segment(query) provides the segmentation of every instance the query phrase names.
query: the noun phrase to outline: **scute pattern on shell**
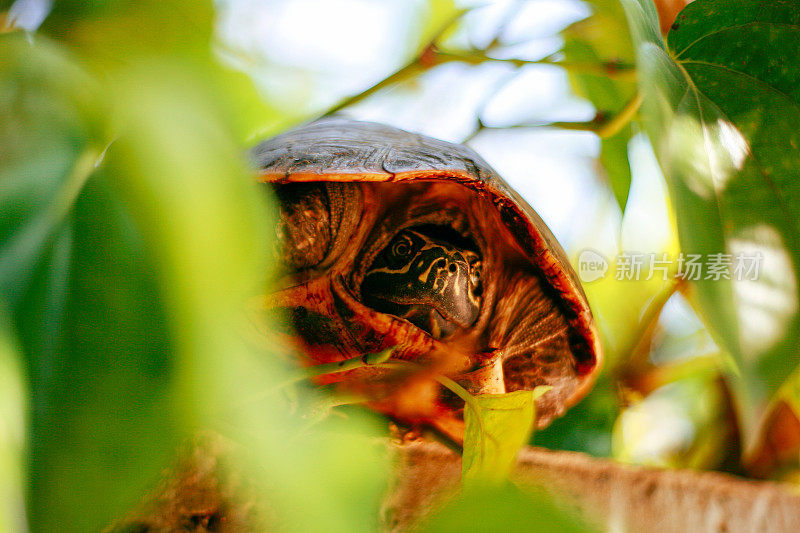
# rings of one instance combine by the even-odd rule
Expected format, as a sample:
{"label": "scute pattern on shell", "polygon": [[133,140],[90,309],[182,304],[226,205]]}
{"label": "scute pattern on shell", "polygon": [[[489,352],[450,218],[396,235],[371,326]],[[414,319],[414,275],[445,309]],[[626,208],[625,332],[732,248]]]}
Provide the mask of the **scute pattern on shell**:
{"label": "scute pattern on shell", "polygon": [[262,172],[274,172],[289,175],[305,173],[316,174],[384,175],[388,176],[422,170],[450,170],[475,176],[484,181],[500,178],[478,154],[467,147],[420,135],[416,135],[380,124],[334,119],[321,120],[299,129],[275,137],[256,146],[252,153]]}

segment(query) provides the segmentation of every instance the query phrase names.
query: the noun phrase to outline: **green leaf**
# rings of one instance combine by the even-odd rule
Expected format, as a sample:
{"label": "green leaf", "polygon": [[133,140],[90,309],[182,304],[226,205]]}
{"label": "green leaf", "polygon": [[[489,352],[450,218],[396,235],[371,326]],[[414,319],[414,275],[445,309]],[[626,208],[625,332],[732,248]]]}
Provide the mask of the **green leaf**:
{"label": "green leaf", "polygon": [[[30,468],[28,508],[33,531],[85,531],[101,529],[136,505],[173,459],[178,443],[203,421],[216,417],[228,401],[210,401],[201,384],[220,379],[219,358],[237,349],[240,304],[244,296],[258,291],[266,274],[266,208],[225,121],[226,116],[203,75],[187,76],[179,63],[160,70],[151,64],[135,73],[117,72],[121,85],[108,84],[102,90],[64,53],[41,37],[26,38],[19,34],[2,37],[3,117],[0,135],[2,146],[0,197],[4,215],[0,237],[0,297],[13,305],[13,318],[25,359],[32,407],[27,444]],[[99,171],[94,169],[111,115],[103,95],[114,101],[116,122],[124,127]]]}
{"label": "green leaf", "polygon": [[28,363],[33,406],[29,439],[30,471],[29,510],[33,531],[83,531],[100,529],[127,511],[158,478],[162,469],[169,464],[179,441],[177,414],[174,405],[174,368],[170,352],[170,341],[153,274],[152,262],[128,213],[103,176],[97,176],[87,184],[65,229],[59,233],[52,248],[46,252],[15,316]]}
{"label": "green leaf", "polygon": [[655,9],[649,0],[623,0],[638,50],[640,85],[644,96],[643,119],[668,183],[676,214],[682,251],[687,254],[743,254],[760,257],[758,277],[741,281],[704,279],[693,281],[698,307],[716,342],[733,355],[740,367],[740,379],[735,381],[736,401],[748,448],[756,435],[765,405],[798,363],[797,338],[800,331],[798,288],[800,193],[798,147],[800,143],[800,94],[798,56],[800,52],[800,6],[796,2],[747,0],[733,3],[720,0],[695,0],[679,16],[668,36],[668,47],[660,37]]}
{"label": "green leaf", "polygon": [[707,363],[705,368],[698,369],[688,375],[655,390],[642,400],[631,404],[622,412],[614,427],[613,436],[614,458],[619,461],[665,468],[688,468],[709,470],[721,467],[726,460],[736,459],[736,447],[731,445],[730,413],[725,393],[717,371]]}
{"label": "green leaf", "polygon": [[628,144],[633,133],[631,126],[627,125],[618,133],[610,137],[601,139],[600,163],[605,173],[613,194],[622,212],[626,209],[631,183],[631,171],[628,156]]}
{"label": "green leaf", "polygon": [[[379,503],[386,479],[386,457],[371,437],[379,432],[374,424],[352,415],[345,424],[332,417],[309,427],[308,413],[290,404],[279,387],[293,377],[279,356],[282,349],[277,338],[268,339],[265,349],[255,349],[243,340],[245,301],[270,289],[264,286],[273,266],[270,261],[271,206],[266,202],[268,189],[248,171],[243,150],[233,142],[234,134],[217,107],[220,96],[204,83],[203,72],[175,62],[147,64],[128,72],[121,86],[118,112],[128,129],[109,150],[106,162],[154,257],[174,347],[177,398],[186,426],[214,430],[240,444],[228,460],[236,465],[237,472],[245,472],[262,492],[258,506],[286,531],[339,531],[377,529]],[[299,395],[307,405],[318,405],[314,391],[305,387]]]}
{"label": "green leaf", "polygon": [[68,45],[94,68],[111,69],[123,68],[132,63],[136,58],[155,55],[166,57],[182,56],[200,58],[210,53],[210,41],[213,31],[214,9],[211,0],[202,0],[197,2],[146,0],[133,3],[122,0],[61,0],[54,3],[52,10],[42,25],[39,31]]}
{"label": "green leaf", "polygon": [[24,446],[28,406],[27,388],[23,371],[20,351],[8,328],[7,318],[4,313],[0,317],[0,531],[7,532],[26,531],[25,503],[24,499],[25,489],[25,461]]}
{"label": "green leaf", "polygon": [[44,39],[28,40],[20,33],[0,35],[0,63],[3,67],[0,77],[0,145],[3,155],[0,159],[0,253],[0,296],[13,308],[25,292],[36,265],[57,230],[61,227],[83,183],[91,173],[101,150],[99,116],[102,108],[93,104],[97,89],[91,78],[74,65],[66,55]]}
{"label": "green leaf", "polygon": [[118,200],[96,182],[95,163],[101,147],[106,144],[102,117],[106,108],[93,80],[80,70],[69,56],[43,38],[13,34],[0,37],[2,96],[0,136],[0,204],[3,214],[0,235],[0,299],[9,304],[25,365],[31,408],[26,445],[29,468],[27,484],[29,516],[32,530],[86,531],[100,529],[135,501],[164,467],[175,445],[172,413],[165,398],[170,377],[160,310],[155,299],[150,267],[139,240]]}
{"label": "green leaf", "polygon": [[[268,290],[271,211],[265,188],[252,175],[240,140],[255,124],[240,120],[242,109],[230,100],[243,94],[209,63],[209,46],[148,43],[126,55],[125,45],[95,46],[79,37],[82,31],[111,38],[125,21],[112,20],[120,7],[89,4],[55,14],[48,30],[65,37],[99,73],[102,86],[75,66],[77,61],[39,36],[3,36],[0,46],[2,97],[0,201],[5,215],[0,222],[0,299],[11,302],[29,382],[31,413],[26,452],[30,462],[27,506],[34,531],[97,531],[138,505],[175,457],[179,442],[209,427],[242,444],[228,457],[262,489],[257,502],[287,530],[375,530],[386,477],[387,455],[375,441],[378,423],[352,415],[345,425],[317,424],[312,428],[286,399],[272,395],[254,403],[251,398],[284,382],[291,374],[277,358],[278,341],[256,350],[245,342],[244,300]],[[94,154],[105,148],[111,123],[116,136],[97,169]],[[313,405],[314,390],[303,393]],[[133,18],[144,23],[144,11]],[[319,502],[309,511],[308,500]]]}
{"label": "green leaf", "polygon": [[548,533],[556,531],[570,533],[597,531],[587,525],[572,512],[557,505],[550,496],[539,490],[524,491],[511,484],[506,484],[500,487],[491,486],[475,487],[466,491],[444,508],[429,517],[424,531],[438,533],[472,531],[497,531],[527,533]]}
{"label": "green leaf", "polygon": [[242,72],[231,66],[226,66],[224,58],[220,57],[219,64],[211,64],[207,78],[213,81],[218,91],[225,94],[225,98],[221,98],[219,104],[229,117],[228,121],[232,126],[236,139],[246,145],[252,145],[269,136],[278,134],[291,120],[286,111],[278,109],[262,94],[258,91],[254,81],[246,72]]}
{"label": "green leaf", "polygon": [[[112,78],[121,71],[140,62],[158,58],[181,58],[196,67],[207,69],[203,76],[228,96],[217,101],[218,108],[228,114],[228,123],[234,127],[237,140],[251,143],[267,133],[276,135],[275,126],[286,113],[275,108],[257,90],[252,79],[245,73],[226,65],[224,47],[213,38],[214,4],[207,0],[198,2],[147,0],[134,3],[119,1],[88,1],[65,0],[57,3],[39,31],[63,42],[95,71]],[[237,58],[228,62],[242,68],[252,66],[253,58]]]}
{"label": "green leaf", "polygon": [[[566,63],[591,64],[600,67],[617,63],[634,64],[635,55],[623,10],[616,0],[595,0],[590,3],[594,11],[589,18],[576,22],[562,32],[565,42],[562,50]],[[570,81],[577,94],[589,100],[597,110],[607,116],[612,116],[620,112],[636,93],[636,82],[632,79],[617,79],[599,72],[576,72],[569,73]],[[601,141],[600,162],[619,206],[624,213],[631,184],[631,171],[628,159],[628,144],[633,132],[629,124],[618,133]]]}
{"label": "green leaf", "polygon": [[620,409],[618,394],[618,388],[606,372],[598,377],[590,395],[571,408],[562,416],[556,419],[547,427],[535,432],[532,444],[550,449],[582,452],[597,457],[610,457],[612,450],[611,433]]}
{"label": "green leaf", "polygon": [[615,271],[617,267],[616,262],[611,262],[607,273],[603,278],[586,283],[584,287],[596,318],[604,348],[605,364],[608,368],[614,368],[625,364],[647,329],[658,316],[663,306],[675,290],[675,282],[671,279],[665,280],[657,274],[647,281],[644,276],[638,280],[616,280]]}
{"label": "green leaf", "polygon": [[462,462],[462,480],[466,487],[487,483],[499,484],[505,481],[515,462],[518,450],[529,441],[535,419],[535,399],[548,391],[550,387],[538,387],[532,391],[520,391],[504,394],[477,395],[472,397],[473,401],[467,402],[464,412],[465,428]]}

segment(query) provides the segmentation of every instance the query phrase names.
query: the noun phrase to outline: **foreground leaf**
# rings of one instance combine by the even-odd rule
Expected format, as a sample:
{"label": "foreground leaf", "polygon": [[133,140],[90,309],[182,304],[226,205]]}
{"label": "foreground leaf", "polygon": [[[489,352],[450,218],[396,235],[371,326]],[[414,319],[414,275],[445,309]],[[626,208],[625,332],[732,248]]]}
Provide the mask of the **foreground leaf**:
{"label": "foreground leaf", "polygon": [[[108,162],[154,256],[172,335],[178,400],[185,424],[191,428],[212,429],[240,444],[228,459],[237,472],[244,472],[259,489],[258,508],[282,531],[336,531],[371,530],[377,527],[379,502],[386,474],[385,457],[370,436],[377,433],[376,425],[353,415],[343,424],[333,417],[312,425],[308,413],[289,404],[280,386],[295,377],[277,355],[281,347],[276,339],[265,339],[264,348],[256,349],[243,340],[245,302],[264,290],[272,268],[270,231],[274,227],[266,190],[247,170],[242,150],[234,143],[232,129],[217,115],[217,94],[202,83],[202,72],[168,61],[130,70],[121,91],[119,113],[126,116],[127,132],[109,151]],[[315,391],[304,388],[299,395],[307,405],[318,405]]]}
{"label": "foreground leaf", "polygon": [[[75,50],[87,57],[104,82],[96,93],[94,80],[76,67],[77,61],[42,37],[4,36],[0,47],[2,95],[0,134],[0,199],[5,216],[0,223],[0,300],[11,303],[29,381],[31,411],[26,454],[30,459],[27,499],[32,531],[99,531],[134,508],[174,460],[179,443],[205,429],[214,429],[240,444],[230,460],[259,487],[258,506],[286,530],[375,530],[386,477],[386,457],[371,437],[377,433],[376,423],[351,416],[346,427],[312,428],[285,398],[250,399],[285,382],[292,374],[276,359],[277,343],[257,350],[243,341],[245,299],[264,292],[269,273],[270,213],[265,187],[254,182],[238,138],[253,125],[243,124],[224,90],[231,88],[209,63],[207,36],[185,46],[172,41],[128,50],[131,34],[107,49],[93,37],[107,38],[126,26],[124,20],[112,20],[118,4],[77,6],[56,12],[47,31],[68,37]],[[89,153],[106,147],[109,124],[113,124],[115,137],[98,168]],[[163,20],[159,24],[185,24],[177,36],[193,29],[183,21]],[[303,391],[313,404],[314,391]],[[142,11],[134,19],[148,20]]]}
{"label": "foreground leaf", "polygon": [[435,533],[474,531],[497,531],[527,533],[548,533],[553,532],[574,533],[594,531],[573,513],[557,505],[548,495],[541,491],[524,492],[512,484],[507,484],[500,487],[491,486],[477,487],[466,491],[444,508],[431,516],[424,531]]}
{"label": "foreground leaf", "polygon": [[100,149],[106,145],[101,117],[106,107],[93,82],[62,50],[42,38],[11,34],[0,38],[3,96],[0,142],[0,201],[3,213],[0,236],[0,297],[10,308],[25,366],[31,407],[25,451],[29,461],[27,489],[30,524],[33,530],[87,531],[100,529],[138,498],[165,465],[176,443],[173,414],[167,401],[171,377],[166,348],[166,333],[159,320],[163,315],[155,297],[151,266],[134,229],[118,198],[100,183],[95,165]]}
{"label": "foreground leaf", "polygon": [[97,114],[103,109],[96,97],[96,87],[93,80],[72,63],[67,55],[43,38],[32,42],[20,33],[0,35],[0,134],[0,213],[0,296],[13,309],[27,289],[37,263],[64,221],[82,185],[91,173],[103,146]]}
{"label": "foreground leaf", "polygon": [[[693,283],[699,310],[716,341],[734,356],[741,370],[735,383],[736,401],[748,447],[752,444],[766,404],[798,363],[797,337],[800,332],[798,290],[800,191],[799,173],[800,119],[800,66],[796,60],[800,51],[800,6],[796,2],[749,0],[734,3],[720,0],[695,0],[677,18],[665,44],[660,35],[656,13],[650,0],[623,0],[637,46],[645,125],[667,180],[676,214],[683,253],[703,255],[723,254],[744,264],[749,257],[758,262],[758,273],[739,275],[744,279],[710,279],[706,270]],[[730,278],[735,278],[733,263]]]}
{"label": "foreground leaf", "polygon": [[465,486],[473,486],[485,483],[492,484],[499,484],[506,480],[515,462],[517,453],[522,446],[528,442],[535,419],[535,399],[548,391],[550,387],[538,387],[533,391],[518,391],[506,394],[473,396],[474,402],[468,402],[464,410],[465,430],[462,463],[462,480]]}

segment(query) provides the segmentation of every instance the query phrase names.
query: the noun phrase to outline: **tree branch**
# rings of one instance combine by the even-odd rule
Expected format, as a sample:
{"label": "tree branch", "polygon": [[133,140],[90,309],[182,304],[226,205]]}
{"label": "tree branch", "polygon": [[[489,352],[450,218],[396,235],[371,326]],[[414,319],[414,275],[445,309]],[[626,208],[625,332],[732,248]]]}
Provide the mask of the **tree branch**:
{"label": "tree branch", "polygon": [[[732,533],[758,531],[800,531],[800,495],[792,491],[790,486],[777,483],[748,480],[721,473],[684,470],[668,470],[627,465],[607,459],[596,459],[580,453],[529,447],[521,450],[514,480],[521,486],[534,486],[547,490],[578,511],[589,521],[608,531],[658,531],[662,533],[684,533],[688,531],[707,531]],[[435,444],[422,443],[395,447],[398,465],[394,488],[384,505],[384,513],[394,518],[389,531],[408,531],[429,512],[444,504],[458,486],[461,470],[460,460],[457,455]]]}

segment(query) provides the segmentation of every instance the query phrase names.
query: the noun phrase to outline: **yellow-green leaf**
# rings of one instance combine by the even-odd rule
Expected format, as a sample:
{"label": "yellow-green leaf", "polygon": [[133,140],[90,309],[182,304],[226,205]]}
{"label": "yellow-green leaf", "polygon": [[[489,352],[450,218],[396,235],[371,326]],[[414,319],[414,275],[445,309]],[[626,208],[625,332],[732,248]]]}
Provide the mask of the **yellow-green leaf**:
{"label": "yellow-green leaf", "polygon": [[25,471],[24,440],[26,427],[27,391],[18,347],[6,325],[7,317],[1,313],[0,320],[0,531],[24,531],[26,527],[24,495],[25,487]]}
{"label": "yellow-green leaf", "polygon": [[465,485],[480,483],[501,484],[507,477],[514,463],[518,450],[529,440],[535,418],[535,399],[547,391],[550,387],[538,387],[532,391],[518,391],[506,394],[492,395],[478,395],[473,397],[474,402],[468,402],[464,409],[465,431],[462,464],[462,479]]}

